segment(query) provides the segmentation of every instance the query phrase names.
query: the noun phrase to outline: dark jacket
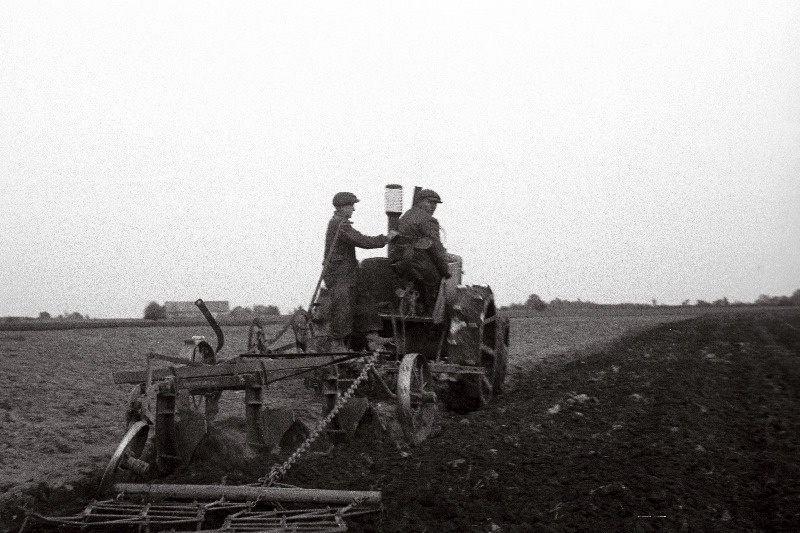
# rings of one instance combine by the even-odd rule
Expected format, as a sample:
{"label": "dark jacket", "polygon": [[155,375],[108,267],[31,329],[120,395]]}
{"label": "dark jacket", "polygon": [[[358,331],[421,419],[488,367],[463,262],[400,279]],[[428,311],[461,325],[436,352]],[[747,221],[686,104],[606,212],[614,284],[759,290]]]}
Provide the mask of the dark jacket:
{"label": "dark jacket", "polygon": [[401,264],[411,259],[413,269],[428,283],[439,284],[437,279],[447,275],[448,271],[447,253],[440,239],[438,220],[422,208],[414,206],[401,216],[398,222],[399,237],[394,241],[390,250],[390,256],[402,275],[407,266]]}
{"label": "dark jacket", "polygon": [[349,284],[355,284],[357,275],[358,263],[355,252],[355,247],[367,249],[381,248],[387,244],[387,239],[386,235],[370,236],[364,235],[353,228],[351,221],[335,213],[327,226],[324,259],[330,254],[329,262],[324,274],[323,278],[327,286],[331,287],[334,283],[345,281]]}

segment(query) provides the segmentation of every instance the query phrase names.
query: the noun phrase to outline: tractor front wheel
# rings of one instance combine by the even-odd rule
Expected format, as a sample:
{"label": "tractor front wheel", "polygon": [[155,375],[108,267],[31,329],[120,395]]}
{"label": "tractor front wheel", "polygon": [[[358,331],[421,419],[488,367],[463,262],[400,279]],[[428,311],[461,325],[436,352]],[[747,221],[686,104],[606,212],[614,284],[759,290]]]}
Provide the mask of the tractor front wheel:
{"label": "tractor front wheel", "polygon": [[421,354],[413,353],[404,356],[399,367],[397,386],[397,410],[399,423],[407,440],[412,446],[423,442],[429,435],[433,428],[437,411],[437,397],[434,391],[434,384],[427,361]]}

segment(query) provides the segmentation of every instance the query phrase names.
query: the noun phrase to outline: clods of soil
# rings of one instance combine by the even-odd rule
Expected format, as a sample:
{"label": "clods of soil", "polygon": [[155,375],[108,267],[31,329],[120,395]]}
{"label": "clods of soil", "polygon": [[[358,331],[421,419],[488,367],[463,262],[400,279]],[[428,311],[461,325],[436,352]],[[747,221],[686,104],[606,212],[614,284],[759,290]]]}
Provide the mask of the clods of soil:
{"label": "clods of soil", "polygon": [[796,313],[717,315],[661,326],[622,340],[595,354],[572,354],[568,362],[549,361],[528,375],[520,376],[513,391],[467,417],[449,417],[441,434],[405,454],[384,442],[357,441],[337,449],[330,456],[309,458],[292,470],[289,481],[299,485],[349,489],[379,489],[383,492],[384,510],[379,516],[368,516],[351,528],[355,531],[799,531],[800,523],[800,314]]}
{"label": "clods of soil", "polygon": [[[440,432],[417,447],[404,449],[371,426],[363,427],[359,438],[324,452],[307,454],[287,474],[285,482],[303,487],[382,491],[382,511],[348,520],[349,531],[380,532],[688,531],[798,531],[800,525],[800,311],[769,312],[726,313],[666,324],[625,337],[601,349],[575,352],[541,361],[530,372],[516,375],[508,393],[494,399],[489,406],[466,415],[444,414]],[[268,473],[272,460],[226,458],[225,462],[201,461],[169,477],[171,482],[248,483]],[[51,514],[78,509],[86,503],[93,478],[89,476],[66,491],[30,490],[29,505]],[[19,524],[20,512],[4,508],[0,516],[10,526]]]}

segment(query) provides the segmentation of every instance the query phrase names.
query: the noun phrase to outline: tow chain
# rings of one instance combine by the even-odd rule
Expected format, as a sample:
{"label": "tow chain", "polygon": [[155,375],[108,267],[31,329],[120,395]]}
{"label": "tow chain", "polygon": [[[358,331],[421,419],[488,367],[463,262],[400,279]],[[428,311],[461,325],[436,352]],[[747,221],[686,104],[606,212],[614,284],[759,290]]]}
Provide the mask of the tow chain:
{"label": "tow chain", "polygon": [[368,377],[370,370],[374,367],[377,362],[379,354],[377,352],[365,358],[365,365],[358,376],[344,393],[338,397],[336,403],[326,417],[322,419],[305,440],[289,457],[282,465],[274,465],[266,477],[259,479],[259,482],[264,486],[270,486],[281,480],[301,455],[305,453],[340,410],[350,399],[359,385]]}

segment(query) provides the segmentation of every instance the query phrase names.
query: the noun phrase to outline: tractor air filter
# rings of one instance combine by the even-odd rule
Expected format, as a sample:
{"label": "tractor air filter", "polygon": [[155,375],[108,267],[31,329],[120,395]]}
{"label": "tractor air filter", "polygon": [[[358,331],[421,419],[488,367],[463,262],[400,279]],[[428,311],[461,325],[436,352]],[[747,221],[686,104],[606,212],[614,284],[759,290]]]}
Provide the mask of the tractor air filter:
{"label": "tractor air filter", "polygon": [[403,193],[402,186],[397,184],[388,184],[385,188],[385,211],[387,215],[398,215],[402,214],[403,200]]}

